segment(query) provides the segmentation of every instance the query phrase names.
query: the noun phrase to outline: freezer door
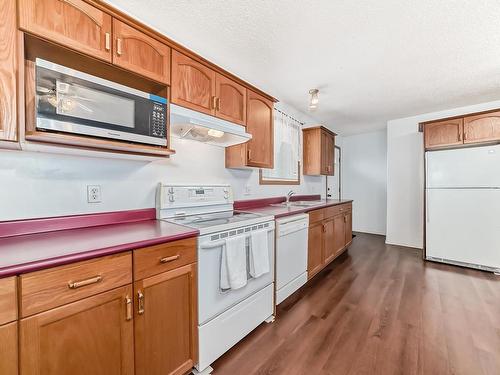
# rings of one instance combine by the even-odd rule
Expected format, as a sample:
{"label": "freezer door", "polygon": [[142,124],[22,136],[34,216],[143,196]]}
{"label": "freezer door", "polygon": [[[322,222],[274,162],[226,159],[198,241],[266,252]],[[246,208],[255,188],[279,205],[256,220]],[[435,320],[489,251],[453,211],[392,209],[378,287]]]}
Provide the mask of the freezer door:
{"label": "freezer door", "polygon": [[460,262],[492,268],[500,268],[500,190],[490,189],[427,189],[426,240],[426,255],[433,257],[456,262]]}
{"label": "freezer door", "polygon": [[426,152],[426,182],[427,188],[468,187],[500,187],[500,145],[489,146],[438,151],[430,151]]}

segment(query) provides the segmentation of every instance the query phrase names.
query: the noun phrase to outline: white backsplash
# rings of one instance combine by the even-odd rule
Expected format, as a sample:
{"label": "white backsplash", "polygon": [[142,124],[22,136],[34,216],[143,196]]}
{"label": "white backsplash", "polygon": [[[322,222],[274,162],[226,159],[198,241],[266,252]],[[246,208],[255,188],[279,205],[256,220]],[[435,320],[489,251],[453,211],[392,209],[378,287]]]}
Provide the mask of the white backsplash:
{"label": "white backsplash", "polygon": [[[174,183],[229,183],[233,187],[235,199],[247,199],[283,195],[292,188],[298,194],[324,194],[324,177],[302,176],[301,186],[260,186],[258,169],[238,170],[224,168],[224,149],[189,140],[172,139],[173,148],[178,152],[169,159],[150,162],[109,159],[14,151],[0,151],[0,221],[90,213],[146,208],[154,207],[156,186],[159,181]],[[87,185],[101,185],[101,203],[87,203]],[[280,105],[282,109],[290,111],[290,109]],[[297,111],[290,114],[297,115]]]}

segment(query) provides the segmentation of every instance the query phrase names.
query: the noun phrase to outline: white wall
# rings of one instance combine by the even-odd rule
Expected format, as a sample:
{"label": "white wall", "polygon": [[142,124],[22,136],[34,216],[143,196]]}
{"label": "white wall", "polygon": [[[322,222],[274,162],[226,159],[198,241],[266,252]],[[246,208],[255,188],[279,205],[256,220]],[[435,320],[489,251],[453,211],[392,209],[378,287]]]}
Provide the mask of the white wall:
{"label": "white wall", "polygon": [[343,190],[342,197],[346,199],[353,199],[353,230],[362,232],[386,235],[386,229],[387,164],[387,140],[386,129],[383,130],[344,137],[342,151],[342,184]]}
{"label": "white wall", "polygon": [[457,108],[389,121],[387,125],[387,231],[386,243],[421,248],[423,247],[424,168],[423,157],[423,134],[418,132],[418,124],[422,122],[492,109],[500,108],[500,101],[496,101]]}
{"label": "white wall", "polygon": [[[173,148],[178,152],[168,160],[150,162],[84,157],[15,151],[0,151],[0,221],[9,220],[134,209],[155,207],[155,187],[159,181],[178,183],[228,183],[233,186],[235,199],[247,199],[283,195],[291,188],[298,193],[311,194],[324,194],[324,177],[303,176],[301,186],[259,186],[258,169],[239,170],[225,169],[224,164],[224,149],[192,141],[176,139],[172,138]],[[101,185],[102,193],[102,203],[87,204],[86,185]],[[277,107],[308,124],[313,124],[315,120],[279,102]]]}

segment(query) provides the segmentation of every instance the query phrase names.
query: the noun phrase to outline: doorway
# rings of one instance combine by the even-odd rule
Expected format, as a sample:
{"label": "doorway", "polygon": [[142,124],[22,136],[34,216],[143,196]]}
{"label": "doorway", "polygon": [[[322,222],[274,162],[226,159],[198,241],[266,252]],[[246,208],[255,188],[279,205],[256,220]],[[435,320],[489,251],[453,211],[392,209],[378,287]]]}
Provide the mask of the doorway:
{"label": "doorway", "polygon": [[341,164],[341,149],[339,146],[335,146],[334,154],[334,176],[326,176],[326,187],[327,191],[326,194],[328,199],[342,199],[341,175],[342,171]]}

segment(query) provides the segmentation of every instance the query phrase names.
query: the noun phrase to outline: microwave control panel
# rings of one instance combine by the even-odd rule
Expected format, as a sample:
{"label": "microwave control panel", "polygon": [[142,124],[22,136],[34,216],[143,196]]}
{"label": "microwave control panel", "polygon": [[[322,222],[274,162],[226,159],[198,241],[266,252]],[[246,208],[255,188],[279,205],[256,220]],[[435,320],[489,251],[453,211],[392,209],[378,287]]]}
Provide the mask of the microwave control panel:
{"label": "microwave control panel", "polygon": [[151,115],[151,132],[153,136],[164,138],[166,135],[166,105],[157,102],[153,102],[153,109]]}

